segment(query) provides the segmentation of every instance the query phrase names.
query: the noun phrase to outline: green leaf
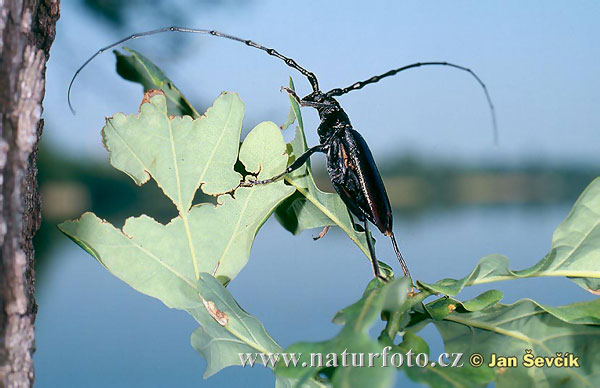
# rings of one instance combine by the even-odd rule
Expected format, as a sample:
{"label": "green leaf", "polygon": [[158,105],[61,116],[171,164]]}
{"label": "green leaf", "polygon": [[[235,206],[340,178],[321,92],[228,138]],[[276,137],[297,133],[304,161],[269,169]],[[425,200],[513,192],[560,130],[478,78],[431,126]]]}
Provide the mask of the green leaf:
{"label": "green leaf", "polygon": [[233,365],[242,365],[239,353],[279,353],[283,350],[268,334],[261,323],[242,309],[228,291],[224,288],[222,284],[208,273],[201,273],[198,285],[198,293],[202,302],[201,306],[187,310],[202,326],[195,330],[191,337],[192,346],[207,360],[207,368],[204,375],[205,379],[214,374],[225,367]]}
{"label": "green leaf", "polygon": [[[106,221],[100,219],[92,213],[85,213],[79,220],[66,222],[59,225],[60,230],[88,252],[112,273],[135,289],[143,293],[161,299],[168,307],[184,308],[198,305],[193,266],[185,251],[185,245],[177,244],[182,226],[172,223],[168,228],[145,216],[127,219],[122,231],[116,228]],[[144,244],[155,237],[159,238],[158,242],[166,242],[169,237],[174,238],[171,246],[164,243],[162,249],[144,246]],[[137,231],[142,232],[137,236]]]}
{"label": "green leaf", "polygon": [[237,188],[234,194],[218,196],[217,205],[203,204],[190,207],[196,190],[201,184],[204,191],[210,193],[231,191],[239,184],[240,176],[233,169],[238,157],[248,170],[260,170],[259,177],[269,177],[284,169],[286,161],[284,141],[278,127],[272,123],[262,123],[253,129],[238,150],[243,106],[237,95],[226,93],[221,95],[203,117],[193,120],[189,117],[168,117],[164,95],[160,94],[147,98],[136,117],[119,114],[108,120],[104,132],[105,143],[111,154],[111,163],[132,177],[136,183],[142,184],[152,177],[177,207],[179,215],[165,226],[146,216],[129,218],[121,230],[87,212],[79,221],[65,222],[59,226],[64,233],[89,252],[111,272],[138,290],[161,300],[170,307],[185,308],[198,306],[197,298],[193,297],[200,272],[209,272],[225,283],[234,278],[247,262],[253,240],[258,230],[280,202],[292,193],[293,189],[280,182],[261,186]]}
{"label": "green leaf", "polygon": [[470,300],[466,301],[460,303],[463,308],[468,311],[478,311],[492,306],[497,303],[502,299],[503,295],[502,291],[496,290],[488,290],[474,298]]}
{"label": "green leaf", "polygon": [[103,131],[104,144],[110,153],[110,161],[113,166],[129,175],[139,185],[144,183],[152,176],[158,185],[182,213],[189,210],[196,191],[202,184],[202,191],[207,194],[216,195],[228,192],[236,188],[242,178],[232,167],[237,159],[244,107],[236,93],[223,93],[206,112],[206,117],[194,120],[187,116],[179,117],[170,117],[167,113],[165,96],[161,93],[150,97],[150,102],[141,105],[139,114],[126,116],[120,112],[108,119]]}
{"label": "green leaf", "polygon": [[[495,386],[499,388],[519,386],[552,387],[600,387],[600,326],[594,325],[568,323],[568,319],[575,317],[580,321],[582,310],[593,311],[597,320],[599,305],[597,301],[555,308],[564,315],[562,320],[531,300],[522,300],[510,305],[497,304],[489,309],[472,312],[462,312],[457,310],[440,321],[434,321],[444,340],[446,352],[463,352],[467,358],[474,353],[479,353],[484,357],[485,363],[481,368],[488,369],[487,363],[491,361],[491,354],[517,357],[517,367],[492,368],[496,381]],[[522,364],[526,349],[531,349],[535,356],[553,357],[559,354],[561,357],[569,353],[579,358],[579,367],[557,367],[527,368]]]}
{"label": "green leaf", "polygon": [[586,188],[567,217],[554,232],[551,249],[547,256],[530,268],[518,271],[508,269],[508,259],[500,255],[490,255],[483,258],[469,275],[459,280],[451,279],[444,279],[432,284],[419,282],[420,286],[430,290],[448,295],[455,295],[467,286],[511,279],[532,277],[551,276],[565,276],[571,278],[579,285],[593,293],[600,293],[600,178],[597,178]]}
{"label": "green leaf", "polygon": [[537,306],[545,310],[557,318],[566,322],[576,324],[581,324],[600,325],[600,298],[592,301],[574,303],[565,306],[555,307],[538,304],[537,302],[533,301]]}
{"label": "green leaf", "polygon": [[[292,233],[297,234],[305,230],[332,225],[340,227],[361,250],[368,259],[370,256],[364,232],[355,230],[354,225],[346,206],[337,194],[323,192],[317,187],[313,177],[310,161],[299,169],[285,176],[284,181],[296,189],[295,193],[278,207],[275,214],[282,226]],[[298,121],[298,125],[294,140],[288,144],[288,151],[290,156],[289,165],[308,149],[305,138],[300,108],[296,101],[290,96],[292,108]],[[290,78],[290,89],[294,89],[293,83]]]}
{"label": "green leaf", "polygon": [[[413,299],[409,300],[406,290],[410,283],[408,279],[398,280],[386,286],[385,296],[382,302],[381,311],[406,311],[414,301]],[[353,305],[352,305],[337,312],[331,322],[341,325],[346,325],[347,320],[351,318],[354,311]],[[386,284],[378,278],[373,278],[368,284],[362,297],[366,296],[372,291],[380,288]]]}
{"label": "green leaf", "polygon": [[[287,117],[285,123],[280,126],[281,130],[285,130],[286,129],[292,124],[296,121],[296,114],[293,106],[291,106]],[[291,80],[290,78],[290,82],[292,82]]]}
{"label": "green leaf", "polygon": [[[233,297],[220,282],[208,273],[201,273],[198,285],[198,294],[202,302],[201,306],[186,310],[202,325],[191,334],[191,341],[192,347],[207,360],[207,367],[203,378],[207,378],[228,366],[243,365],[239,354],[251,357],[257,353],[270,354],[279,354],[283,350],[267,332],[262,324],[255,318],[242,309]],[[297,380],[278,376],[276,387],[295,387]],[[324,386],[310,379],[305,386],[310,387],[320,387]],[[263,363],[259,355],[256,361],[256,367]],[[274,364],[267,362],[267,367],[273,368]]]}
{"label": "green leaf", "polygon": [[461,308],[467,311],[478,311],[493,306],[501,300],[503,295],[501,291],[497,290],[489,290],[472,299],[464,302],[462,302],[450,297],[446,297],[440,298],[426,305],[425,308],[431,317],[436,320],[441,320],[458,308]]}
{"label": "green leaf", "polygon": [[[374,280],[378,286],[368,289],[359,301],[344,309],[337,315],[344,326],[338,334],[330,340],[316,343],[306,342],[299,342],[287,348],[285,352],[302,354],[299,364],[306,363],[306,367],[285,366],[282,362],[278,363],[274,372],[279,376],[302,379],[324,373],[329,376],[334,386],[355,387],[389,387],[393,382],[395,373],[393,368],[382,366],[381,358],[374,358],[370,361],[367,354],[382,353],[382,345],[376,340],[370,337],[369,330],[380,315],[387,308],[393,307],[407,311],[411,304],[406,302],[406,296],[411,282],[406,278],[399,278],[388,284],[383,284],[378,280]],[[358,361],[359,354],[363,354],[365,367],[343,367],[345,357],[347,365],[352,365],[353,356]],[[320,354],[322,358],[320,366],[311,361],[312,354]],[[335,358],[338,364],[333,364]]]}
{"label": "green leaf", "polygon": [[[250,132],[240,147],[240,135],[244,107],[237,95],[224,92],[201,118],[163,73],[145,58],[132,50],[129,57],[117,55],[121,73],[129,70],[130,79],[142,83],[147,91],[137,116],[118,114],[108,120],[103,132],[104,142],[110,153],[111,164],[127,174],[140,186],[152,177],[177,208],[179,215],[165,226],[145,215],[127,219],[122,231],[91,213],[84,214],[80,220],[62,223],[59,229],[99,261],[104,267],[139,291],[159,299],[169,306],[188,310],[203,326],[192,335],[193,345],[208,359],[207,377],[225,366],[242,362],[235,350],[249,350],[272,353],[281,351],[281,347],[268,335],[259,321],[242,310],[219,282],[208,271],[225,283],[235,276],[247,261],[253,240],[258,230],[279,203],[295,190],[282,182],[256,187],[238,187],[241,177],[233,168],[239,158],[243,168],[262,179],[271,177],[284,169],[287,161],[286,148],[279,128],[273,123],[261,123]],[[212,204],[191,205],[199,187],[207,194],[217,195],[216,206]],[[276,385],[280,387],[296,387],[298,380],[278,376]],[[188,107],[195,119],[188,117],[173,117],[172,113],[183,114]],[[309,380],[305,385],[311,387],[323,387],[317,381]],[[159,86],[168,94],[151,89]]]}
{"label": "green leaf", "polygon": [[159,89],[163,91],[167,99],[168,111],[170,115],[178,116],[183,115],[188,115],[198,119],[200,115],[168,77],[155,65],[141,54],[129,48],[123,47],[123,49],[132,55],[126,55],[122,54],[116,50],[113,51],[117,59],[116,72],[127,80],[139,83],[143,86],[145,92],[151,89]]}
{"label": "green leaf", "polygon": [[584,191],[578,199],[567,217],[553,233],[551,252],[535,266],[527,270],[519,271],[519,276],[567,276],[574,280],[578,285],[592,292],[600,292],[600,178],[596,178]]}
{"label": "green leaf", "polygon": [[[486,368],[472,368],[464,357],[457,361],[463,367],[452,367],[450,366],[442,367],[438,365],[432,367],[431,362],[438,362],[438,358],[431,358],[425,367],[416,366],[416,359],[413,361],[412,366],[408,366],[407,355],[409,351],[414,355],[421,353],[430,355],[430,349],[426,342],[420,337],[408,330],[404,335],[402,343],[396,346],[393,344],[392,351],[402,353],[405,357],[405,361],[401,368],[411,380],[424,384],[433,388],[468,388],[487,387],[494,376],[493,372]],[[450,365],[456,360],[456,355],[449,354],[449,357],[444,357],[443,362]]]}

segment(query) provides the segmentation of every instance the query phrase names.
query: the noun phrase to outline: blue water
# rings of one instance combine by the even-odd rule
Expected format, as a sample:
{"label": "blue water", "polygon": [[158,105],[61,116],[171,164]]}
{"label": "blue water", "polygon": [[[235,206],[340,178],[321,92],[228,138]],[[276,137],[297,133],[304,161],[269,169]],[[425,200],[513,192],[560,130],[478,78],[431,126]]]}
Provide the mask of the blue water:
{"label": "blue water", "polygon": [[[206,362],[190,347],[189,336],[198,324],[184,312],[168,309],[158,301],[138,293],[111,275],[82,250],[64,238],[64,242],[53,251],[38,285],[37,350],[35,357],[37,387],[273,387],[274,378],[272,372],[261,367],[251,368],[230,367],[205,381],[202,377]],[[264,225],[256,239],[249,264],[228,288],[243,308],[261,320],[271,335],[284,347],[301,340],[325,340],[336,334],[340,327],[330,322],[336,311],[356,301],[371,277],[370,265],[345,235],[333,229],[323,240],[314,243],[309,232],[293,237],[272,219]],[[431,282],[446,277],[461,277],[468,274],[480,257],[490,253],[502,253],[509,257],[512,269],[522,269],[533,264],[546,254],[550,246],[552,232],[568,213],[568,206],[512,207],[430,211],[409,220],[396,216],[396,230],[404,254],[415,278]],[[592,299],[592,295],[565,279],[544,278],[513,281],[477,287],[464,292],[465,299],[493,286],[505,292],[504,303],[509,303],[523,297],[529,297],[543,303],[557,305]],[[388,240],[381,236],[377,248],[379,256],[399,270]],[[426,328],[421,334],[430,342],[432,355],[442,351],[441,339],[434,328]],[[417,386],[399,373],[396,386]]]}

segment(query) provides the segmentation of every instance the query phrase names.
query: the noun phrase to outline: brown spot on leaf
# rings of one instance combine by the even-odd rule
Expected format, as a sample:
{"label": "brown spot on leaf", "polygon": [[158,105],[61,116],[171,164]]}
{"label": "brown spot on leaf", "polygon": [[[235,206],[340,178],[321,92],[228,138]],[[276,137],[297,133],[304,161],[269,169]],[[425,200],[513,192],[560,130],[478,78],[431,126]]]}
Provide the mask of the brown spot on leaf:
{"label": "brown spot on leaf", "polygon": [[456,305],[454,304],[449,304],[448,307],[448,309],[450,313],[454,311],[455,309],[456,311]]}
{"label": "brown spot on leaf", "polygon": [[229,318],[227,314],[217,309],[215,303],[212,301],[207,301],[203,299],[202,300],[203,304],[206,309],[209,313],[219,324],[223,326],[227,325]]}
{"label": "brown spot on leaf", "polygon": [[154,89],[150,89],[146,91],[140,105],[142,105],[145,103],[149,103],[152,97],[156,96],[157,95],[163,95],[164,97],[164,92],[161,90]]}
{"label": "brown spot on leaf", "polygon": [[597,290],[587,289],[587,291],[595,295],[600,295],[600,289]]}

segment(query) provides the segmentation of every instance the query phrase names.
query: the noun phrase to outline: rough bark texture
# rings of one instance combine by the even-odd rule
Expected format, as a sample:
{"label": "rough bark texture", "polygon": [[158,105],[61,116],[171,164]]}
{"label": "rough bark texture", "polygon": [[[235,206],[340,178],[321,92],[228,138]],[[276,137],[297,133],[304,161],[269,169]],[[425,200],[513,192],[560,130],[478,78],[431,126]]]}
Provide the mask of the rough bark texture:
{"label": "rough bark texture", "polygon": [[55,35],[55,25],[59,15],[59,0],[0,0],[0,226],[1,255],[0,260],[0,387],[30,387],[33,383],[34,374],[32,357],[35,349],[34,336],[34,324],[37,307],[34,298],[34,256],[32,239],[40,224],[40,200],[37,190],[37,147],[44,121],[40,119],[45,88],[45,70],[50,48]]}

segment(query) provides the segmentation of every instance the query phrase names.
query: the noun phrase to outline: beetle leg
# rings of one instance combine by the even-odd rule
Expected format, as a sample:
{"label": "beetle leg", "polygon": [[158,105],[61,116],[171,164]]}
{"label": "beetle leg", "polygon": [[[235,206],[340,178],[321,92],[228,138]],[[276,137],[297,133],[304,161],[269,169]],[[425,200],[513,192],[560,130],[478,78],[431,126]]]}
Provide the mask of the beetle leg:
{"label": "beetle leg", "polygon": [[371,238],[368,226],[369,221],[365,218],[363,222],[364,227],[368,246],[369,250],[371,263],[373,268],[373,273],[375,277],[380,279],[384,281],[384,282],[388,282],[388,279],[382,275],[381,276],[379,265],[376,257],[374,248],[372,244]]}
{"label": "beetle leg", "polygon": [[281,173],[271,178],[263,180],[250,180],[243,185],[246,186],[250,186],[260,184],[266,184],[271,183],[279,179],[283,176],[290,173],[299,168],[307,162],[311,155],[317,152],[326,152],[328,146],[319,144],[319,145],[312,147],[300,156],[288,167]]}
{"label": "beetle leg", "polygon": [[397,245],[394,233],[392,232],[391,231],[390,235],[392,242],[393,247],[399,261],[402,269],[405,276],[412,280],[408,267]]}

